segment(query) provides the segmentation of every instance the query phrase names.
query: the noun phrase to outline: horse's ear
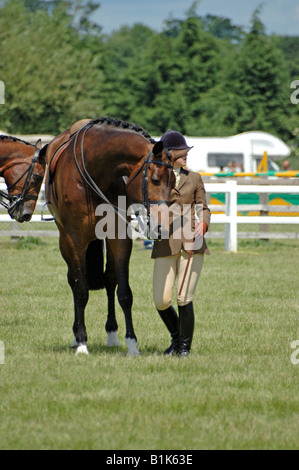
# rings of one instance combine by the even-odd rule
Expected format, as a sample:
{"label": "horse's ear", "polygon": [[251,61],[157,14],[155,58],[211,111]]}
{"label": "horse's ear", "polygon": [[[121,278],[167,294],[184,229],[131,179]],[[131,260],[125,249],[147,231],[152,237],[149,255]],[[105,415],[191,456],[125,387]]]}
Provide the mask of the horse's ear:
{"label": "horse's ear", "polygon": [[38,139],[35,145],[36,148],[40,150],[42,149],[42,143],[41,139]]}
{"label": "horse's ear", "polygon": [[47,143],[45,146],[41,148],[39,154],[38,158],[40,161],[44,161],[45,159],[47,149],[48,145]]}
{"label": "horse's ear", "polygon": [[153,149],[153,153],[156,157],[160,154],[161,154],[164,148],[164,145],[162,141],[158,141],[154,146]]}

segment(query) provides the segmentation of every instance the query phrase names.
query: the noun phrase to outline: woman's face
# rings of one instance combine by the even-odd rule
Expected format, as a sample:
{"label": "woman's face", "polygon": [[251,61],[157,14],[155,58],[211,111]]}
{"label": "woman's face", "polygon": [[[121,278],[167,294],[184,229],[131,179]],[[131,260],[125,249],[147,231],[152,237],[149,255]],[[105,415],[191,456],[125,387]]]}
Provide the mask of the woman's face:
{"label": "woman's face", "polygon": [[174,158],[174,168],[177,168],[186,166],[187,156],[189,149],[186,149],[182,150],[173,150],[170,152],[171,154]]}

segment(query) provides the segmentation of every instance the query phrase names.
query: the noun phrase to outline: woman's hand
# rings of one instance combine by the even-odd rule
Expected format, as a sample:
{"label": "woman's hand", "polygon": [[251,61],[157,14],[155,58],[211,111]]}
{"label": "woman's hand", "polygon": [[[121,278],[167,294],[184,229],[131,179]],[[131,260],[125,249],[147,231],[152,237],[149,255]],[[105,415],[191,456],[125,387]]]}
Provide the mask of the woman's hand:
{"label": "woman's hand", "polygon": [[196,222],[195,225],[195,239],[199,239],[200,237],[204,236],[207,231],[208,227],[208,225],[206,222],[202,221],[203,222]]}

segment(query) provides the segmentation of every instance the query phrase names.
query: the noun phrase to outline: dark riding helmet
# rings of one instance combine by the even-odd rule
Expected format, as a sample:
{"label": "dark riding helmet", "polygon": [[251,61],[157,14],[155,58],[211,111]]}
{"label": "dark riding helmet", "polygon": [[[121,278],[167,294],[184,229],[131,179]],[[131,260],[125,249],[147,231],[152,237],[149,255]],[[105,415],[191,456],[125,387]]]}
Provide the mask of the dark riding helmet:
{"label": "dark riding helmet", "polygon": [[193,147],[188,146],[184,136],[180,133],[176,131],[170,129],[165,133],[163,134],[160,140],[163,142],[164,146],[167,150],[185,150],[193,148]]}

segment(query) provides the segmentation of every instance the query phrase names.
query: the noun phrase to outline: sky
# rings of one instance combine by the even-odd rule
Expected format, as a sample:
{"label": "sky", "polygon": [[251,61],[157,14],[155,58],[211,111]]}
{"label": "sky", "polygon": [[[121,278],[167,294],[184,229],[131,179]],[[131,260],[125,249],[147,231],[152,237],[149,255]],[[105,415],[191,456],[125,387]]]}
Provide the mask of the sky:
{"label": "sky", "polygon": [[[299,35],[299,0],[201,0],[197,8],[197,13],[202,16],[209,14],[230,18],[234,25],[243,26],[246,31],[250,26],[250,19],[255,8],[262,4],[263,5],[260,17],[266,28],[266,33],[269,34],[273,33],[285,35]],[[119,29],[123,25],[127,25],[131,26],[135,23],[142,23],[157,31],[162,30],[164,20],[169,19],[171,16],[175,18],[185,18],[185,12],[189,9],[194,0],[99,0],[101,7],[93,14],[93,20],[103,27],[103,32],[109,34],[115,29]]]}

